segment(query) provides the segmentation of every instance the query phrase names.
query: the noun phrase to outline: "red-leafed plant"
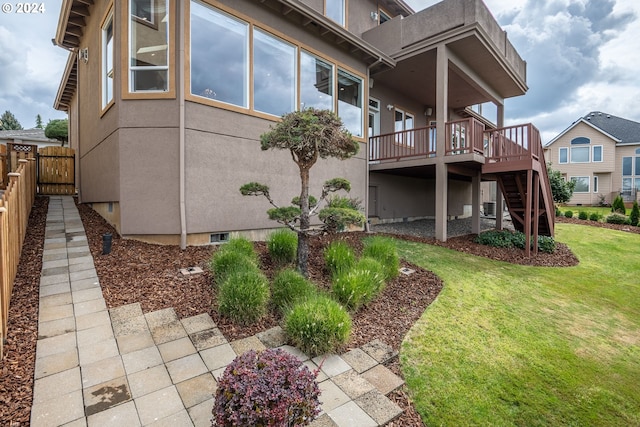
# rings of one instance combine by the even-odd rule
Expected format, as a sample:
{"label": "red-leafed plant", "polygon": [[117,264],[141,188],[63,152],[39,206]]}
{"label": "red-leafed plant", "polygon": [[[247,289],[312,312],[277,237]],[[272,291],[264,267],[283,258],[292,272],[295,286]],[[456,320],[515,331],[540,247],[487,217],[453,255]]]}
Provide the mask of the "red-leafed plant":
{"label": "red-leafed plant", "polygon": [[239,356],[227,367],[218,383],[213,411],[214,426],[269,426],[288,427],[308,425],[320,412],[320,391],[316,380],[318,370],[312,372],[294,356],[280,349],[269,349],[261,352],[251,350]]}

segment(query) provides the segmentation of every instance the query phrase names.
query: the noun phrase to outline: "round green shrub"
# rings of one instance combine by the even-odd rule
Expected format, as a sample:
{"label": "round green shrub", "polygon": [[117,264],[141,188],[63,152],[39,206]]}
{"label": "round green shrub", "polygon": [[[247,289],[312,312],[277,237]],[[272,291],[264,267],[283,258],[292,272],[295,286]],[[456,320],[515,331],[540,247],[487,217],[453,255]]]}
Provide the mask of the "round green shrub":
{"label": "round green shrub", "polygon": [[394,241],[388,238],[378,236],[369,238],[364,241],[363,257],[373,258],[379,261],[382,265],[384,269],[385,279],[387,281],[391,280],[398,276],[399,272],[400,262],[396,247]]}
{"label": "round green shrub", "polygon": [[296,270],[290,269],[284,269],[277,274],[273,281],[272,288],[272,301],[275,307],[282,313],[286,312],[290,308],[296,303],[311,297],[317,293],[317,289],[315,285],[310,282]]}
{"label": "round green shrub", "polygon": [[614,212],[606,217],[606,222],[612,224],[629,224],[630,222],[627,216],[621,214],[616,212]]}
{"label": "round green shrub", "polygon": [[281,349],[268,349],[261,352],[250,350],[239,356],[228,365],[218,383],[213,410],[213,425],[228,427],[237,426],[306,426],[320,413],[320,404],[319,400],[320,390],[316,380],[318,371],[313,372],[294,356]]}
{"label": "round green shrub", "polygon": [[582,220],[587,220],[588,218],[588,213],[585,211],[579,211],[578,216],[579,219]]}
{"label": "round green shrub", "polygon": [[547,253],[554,253],[556,248],[556,243],[553,237],[547,236],[539,236],[538,239],[538,247],[540,251]]}
{"label": "round green shrub", "polygon": [[354,311],[372,300],[384,283],[384,275],[371,270],[354,267],[350,270],[338,274],[334,277],[333,282],[332,291],[337,300],[349,309]]}
{"label": "round green shrub", "polygon": [[289,264],[296,261],[298,238],[298,234],[289,229],[285,228],[281,228],[270,234],[267,239],[267,248],[271,258],[276,264],[281,265]]}
{"label": "round green shrub", "polygon": [[236,323],[243,324],[252,324],[266,314],[270,295],[270,291],[267,278],[259,271],[255,269],[249,270],[237,271],[230,274],[222,284],[219,289],[218,296],[218,309],[221,314],[231,319]]}
{"label": "round green shrub", "polygon": [[573,212],[570,210],[566,210],[564,214],[566,218],[572,218],[573,216]]}
{"label": "round green shrub", "polygon": [[286,313],[284,321],[284,328],[291,343],[305,353],[313,357],[317,355],[329,352],[337,352],[339,348],[348,342],[351,330],[352,322],[348,312],[337,302],[327,296],[320,294],[296,304]]}
{"label": "round green shrub", "polygon": [[227,250],[219,249],[213,254],[209,264],[209,268],[214,274],[215,280],[218,285],[222,284],[227,278],[231,274],[235,272],[249,270],[257,270],[257,265],[256,260],[247,256],[243,253],[232,250]]}
{"label": "round green shrub", "polygon": [[600,215],[598,213],[594,212],[589,215],[589,219],[590,221],[594,221],[596,222],[600,220]]}
{"label": "round green shrub", "polygon": [[356,260],[355,254],[352,248],[344,242],[340,241],[334,241],[325,249],[324,254],[325,265],[332,276],[338,274],[351,268],[355,264]]}

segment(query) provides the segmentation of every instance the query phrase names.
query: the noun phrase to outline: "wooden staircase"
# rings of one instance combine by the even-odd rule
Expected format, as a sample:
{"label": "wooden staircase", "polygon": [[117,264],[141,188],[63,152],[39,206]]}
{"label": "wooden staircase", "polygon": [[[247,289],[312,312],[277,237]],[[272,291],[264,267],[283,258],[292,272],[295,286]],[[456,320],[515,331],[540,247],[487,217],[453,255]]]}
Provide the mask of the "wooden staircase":
{"label": "wooden staircase", "polygon": [[486,162],[483,166],[483,174],[494,177],[499,185],[516,229],[524,233],[526,237],[526,251],[529,256],[531,245],[537,254],[538,236],[554,236],[554,230],[555,208],[548,178],[541,141],[538,131],[532,124],[524,125],[485,131],[486,151],[487,149]]}

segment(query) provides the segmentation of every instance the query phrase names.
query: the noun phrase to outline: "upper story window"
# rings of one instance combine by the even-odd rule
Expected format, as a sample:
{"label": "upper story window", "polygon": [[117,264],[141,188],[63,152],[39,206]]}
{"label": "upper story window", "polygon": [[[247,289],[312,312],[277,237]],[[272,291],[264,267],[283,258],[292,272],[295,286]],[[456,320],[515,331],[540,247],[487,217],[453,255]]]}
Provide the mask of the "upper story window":
{"label": "upper story window", "polygon": [[347,0],[325,0],[325,15],[337,23],[343,26],[346,26],[346,4]]}
{"label": "upper story window", "polygon": [[339,69],[338,72],[338,108],[337,112],[344,124],[345,128],[349,130],[356,137],[364,137],[363,126],[363,107],[362,103],[363,93],[363,80],[355,75]]}
{"label": "upper story window", "polygon": [[568,147],[560,147],[559,150],[559,162],[560,164],[564,164],[568,163]]}
{"label": "upper story window", "polygon": [[129,64],[130,77],[129,82],[129,92],[165,92],[169,90],[168,76],[169,72],[169,20],[167,4],[168,0],[129,0],[130,23],[129,30],[129,55],[130,59]]}
{"label": "upper story window", "polygon": [[318,109],[326,109],[333,110],[334,74],[334,67],[333,65],[306,52],[302,51],[300,55],[300,95],[301,109],[312,107]]}
{"label": "upper story window", "polygon": [[392,19],[390,14],[383,10],[384,9],[380,9],[379,8],[378,13],[379,24],[383,24],[383,23],[388,21]]}
{"label": "upper story window", "polygon": [[603,146],[599,145],[600,146],[593,146],[592,149],[592,161],[595,162],[602,162],[603,160]]}
{"label": "upper story window", "polygon": [[622,180],[622,192],[625,197],[630,196],[635,196],[632,190],[640,191],[640,148],[635,150],[635,156],[631,156],[623,157],[622,172],[623,177]]}
{"label": "upper story window", "polygon": [[114,52],[113,48],[114,44],[113,39],[113,12],[111,11],[107,16],[102,26],[102,56],[101,60],[102,68],[102,109],[106,108],[113,100],[114,94]]}
{"label": "upper story window", "polygon": [[589,146],[590,142],[589,138],[582,137],[578,137],[571,140],[571,157],[570,159],[571,163],[590,163],[590,157],[591,147]]}

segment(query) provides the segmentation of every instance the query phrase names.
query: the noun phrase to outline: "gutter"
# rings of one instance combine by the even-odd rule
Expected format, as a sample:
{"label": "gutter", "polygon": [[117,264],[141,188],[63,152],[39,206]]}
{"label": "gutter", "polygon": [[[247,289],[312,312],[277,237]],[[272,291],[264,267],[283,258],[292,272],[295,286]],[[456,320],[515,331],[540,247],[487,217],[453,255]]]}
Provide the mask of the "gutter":
{"label": "gutter", "polygon": [[179,195],[180,229],[180,248],[185,251],[187,244],[186,205],[186,146],[185,103],[185,41],[183,12],[184,10],[182,2],[178,2],[178,9],[176,19],[178,20],[179,48],[179,57],[178,61],[179,79],[177,90],[179,105]]}
{"label": "gutter", "polygon": [[[369,199],[369,187],[370,179],[369,174],[370,150],[369,143],[371,135],[367,132],[365,160],[366,171],[365,176],[365,219],[366,217],[365,226],[365,232],[370,232],[370,226],[368,221]],[[379,57],[376,61],[367,67],[367,85],[366,89],[367,93],[367,108],[364,114],[368,117],[369,115],[368,102],[370,95],[369,93],[370,89],[370,72],[372,68],[379,64],[383,62],[383,58]]]}

